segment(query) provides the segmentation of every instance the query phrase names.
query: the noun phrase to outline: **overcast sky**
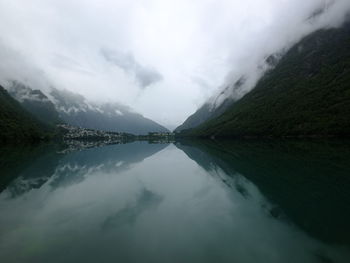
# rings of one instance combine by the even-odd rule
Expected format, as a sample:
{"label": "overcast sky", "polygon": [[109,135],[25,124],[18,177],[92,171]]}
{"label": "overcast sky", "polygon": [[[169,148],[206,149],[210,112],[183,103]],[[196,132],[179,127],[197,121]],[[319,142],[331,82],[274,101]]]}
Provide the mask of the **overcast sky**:
{"label": "overcast sky", "polygon": [[[145,116],[171,128],[180,124],[206,100],[224,86],[225,82],[230,82],[251,70],[266,56],[292,44],[306,34],[325,25],[336,25],[342,20],[350,5],[350,0],[175,0],[0,0],[0,81],[16,78],[42,89],[49,85],[78,92],[93,100],[104,101],[118,101],[131,107]],[[319,17],[308,19],[313,12],[326,6],[327,12]]]}

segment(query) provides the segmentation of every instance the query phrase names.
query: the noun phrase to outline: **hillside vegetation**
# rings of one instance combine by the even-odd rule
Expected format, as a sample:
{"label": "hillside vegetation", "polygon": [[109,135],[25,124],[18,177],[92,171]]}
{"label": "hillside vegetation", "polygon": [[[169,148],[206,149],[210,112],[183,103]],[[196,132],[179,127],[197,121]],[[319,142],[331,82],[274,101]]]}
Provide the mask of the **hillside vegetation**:
{"label": "hillside vegetation", "polygon": [[276,137],[319,136],[350,136],[350,26],[348,22],[344,27],[336,29],[321,30],[309,35],[289,50],[273,70],[269,72],[262,78],[254,89],[227,109],[222,115],[203,124],[194,129],[185,131],[181,134],[204,137]]}
{"label": "hillside vegetation", "polygon": [[0,143],[15,142],[31,142],[38,141],[44,139],[48,136],[49,128],[42,124],[38,121],[28,112],[21,106],[19,102],[12,98],[4,88],[0,86]]}

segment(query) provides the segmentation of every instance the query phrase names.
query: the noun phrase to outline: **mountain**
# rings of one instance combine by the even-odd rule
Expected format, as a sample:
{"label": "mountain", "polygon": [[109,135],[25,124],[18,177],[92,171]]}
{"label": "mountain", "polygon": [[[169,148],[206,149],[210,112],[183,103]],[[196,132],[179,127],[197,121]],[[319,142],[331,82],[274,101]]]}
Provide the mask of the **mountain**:
{"label": "mountain", "polygon": [[22,107],[19,102],[12,98],[4,88],[0,86],[0,142],[4,143],[11,142],[30,142],[42,140],[47,134],[46,133],[50,131],[48,127],[39,122],[36,118]]}
{"label": "mountain", "polygon": [[83,96],[64,90],[53,89],[49,95],[52,99],[60,118],[68,124],[85,128],[99,130],[130,133],[137,135],[146,134],[149,132],[168,132],[169,130],[157,123],[144,117],[140,114],[134,112],[129,108],[123,105],[116,103],[108,103],[100,104],[91,102],[87,100]]}
{"label": "mountain", "polygon": [[226,111],[218,117],[212,119],[191,130],[185,131],[181,134],[205,137],[285,137],[308,136],[350,136],[350,130],[350,27],[350,23],[345,23],[341,28],[320,30],[306,37],[290,49],[277,64],[275,68],[271,70],[262,77],[254,89],[226,109]]}
{"label": "mountain", "polygon": [[51,125],[66,123],[71,125],[89,129],[117,132],[131,133],[136,135],[147,134],[150,132],[168,132],[168,129],[151,120],[146,118],[123,105],[116,103],[102,103],[100,104],[91,102],[81,95],[65,90],[60,90],[53,88],[46,92],[38,90],[14,81],[8,88],[9,93],[28,111],[38,119],[44,123]]}
{"label": "mountain", "polygon": [[[222,114],[231,106],[237,101],[245,95],[253,87],[256,80],[257,76],[253,75],[249,76],[247,75],[243,75],[231,83],[233,84],[225,86],[220,93],[213,96],[205,103],[196,112],[186,119],[184,123],[175,129],[175,132],[181,132],[181,131],[194,128],[200,125],[209,120],[214,119],[218,117]],[[256,75],[262,74],[266,71],[275,67],[280,59],[281,54],[278,53],[265,57],[262,62],[257,64],[255,69],[258,74]]]}
{"label": "mountain", "polygon": [[18,82],[14,81],[9,87],[8,90],[9,94],[21,103],[22,107],[23,107],[32,114],[43,123],[54,125],[62,122],[56,109],[54,104],[50,100],[42,91],[35,89],[35,90]]}
{"label": "mountain", "polygon": [[239,79],[231,86],[227,86],[222,92],[213,99],[214,103],[210,102],[207,102],[201,107],[193,114],[181,125],[175,129],[175,132],[180,132],[184,130],[193,128],[198,126],[208,120],[213,119],[219,116],[223,113],[236,101],[235,96],[230,96],[241,88],[245,81],[244,76]]}

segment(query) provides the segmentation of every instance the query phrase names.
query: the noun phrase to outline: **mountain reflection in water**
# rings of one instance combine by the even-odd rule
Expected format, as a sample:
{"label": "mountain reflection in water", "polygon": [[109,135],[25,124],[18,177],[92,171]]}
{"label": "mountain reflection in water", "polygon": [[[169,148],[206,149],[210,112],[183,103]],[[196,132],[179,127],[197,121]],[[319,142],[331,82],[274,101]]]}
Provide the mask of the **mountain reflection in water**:
{"label": "mountain reflection in water", "polygon": [[18,149],[1,149],[0,206],[0,257],[2,262],[325,262],[350,262],[350,250],[350,148],[347,142],[281,142],[185,141],[172,144],[151,144],[139,142],[96,148],[64,154],[54,146]]}

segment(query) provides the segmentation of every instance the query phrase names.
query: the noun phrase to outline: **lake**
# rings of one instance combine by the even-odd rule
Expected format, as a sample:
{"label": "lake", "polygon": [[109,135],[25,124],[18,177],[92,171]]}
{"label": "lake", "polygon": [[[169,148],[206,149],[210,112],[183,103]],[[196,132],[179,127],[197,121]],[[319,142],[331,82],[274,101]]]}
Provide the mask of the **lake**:
{"label": "lake", "polygon": [[350,262],[350,146],[349,142],[279,141],[246,142],[228,141],[182,141],[182,142],[158,144],[145,142],[136,142],[75,151],[65,151],[57,145],[43,145],[35,147],[0,148],[0,261],[5,263],[20,262],[66,262],[147,262],[151,263],[242,262],[299,262]]}

